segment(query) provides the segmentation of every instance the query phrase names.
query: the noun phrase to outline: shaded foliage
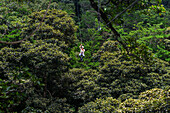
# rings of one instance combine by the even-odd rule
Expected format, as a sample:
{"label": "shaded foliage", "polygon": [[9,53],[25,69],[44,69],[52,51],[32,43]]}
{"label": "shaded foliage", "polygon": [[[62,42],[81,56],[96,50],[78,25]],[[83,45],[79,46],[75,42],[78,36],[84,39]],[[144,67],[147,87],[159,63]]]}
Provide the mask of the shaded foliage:
{"label": "shaded foliage", "polygon": [[[54,15],[51,19],[50,16],[45,17],[46,21],[52,20],[51,21],[55,20],[54,26],[55,24],[62,26],[61,32],[56,28],[49,25],[48,23],[43,25],[47,27],[43,27],[36,33],[42,34],[43,40],[35,34],[34,39],[35,40],[28,41],[21,43],[18,47],[14,48],[10,47],[5,47],[0,50],[1,57],[0,58],[1,60],[0,75],[1,73],[2,85],[8,84],[12,86],[7,87],[2,87],[4,92],[1,94],[2,98],[6,98],[5,101],[1,103],[1,108],[5,111],[13,111],[18,110],[10,106],[16,102],[15,106],[20,106],[24,103],[21,103],[22,99],[27,100],[25,97],[21,98],[22,94],[18,88],[20,88],[23,93],[30,90],[29,87],[30,86],[34,87],[33,92],[43,98],[44,98],[48,95],[55,96],[61,96],[62,94],[60,86],[58,83],[60,76],[63,72],[67,71],[68,67],[68,62],[69,58],[65,51],[68,50],[68,46],[69,46],[73,43],[75,38],[74,33],[76,29],[73,20],[69,18],[65,12],[60,11],[56,12],[56,10],[52,10],[48,12],[54,11]],[[39,16],[33,18],[36,21],[32,21],[30,16],[30,22],[34,22],[37,21],[38,23],[38,18],[42,18]],[[12,94],[18,95],[14,100],[10,100]],[[9,87],[17,94],[11,92],[5,91]],[[28,81],[29,84],[27,88],[23,83],[23,81]],[[50,34],[46,38],[44,34]],[[49,87],[54,84],[57,87]],[[31,97],[34,95],[26,95],[26,96]],[[24,33],[29,32],[29,31],[24,30]],[[42,33],[40,30],[46,30]],[[18,99],[20,100],[18,102],[14,101]],[[29,27],[23,28],[28,30]],[[64,35],[60,38],[61,33]],[[43,96],[38,94],[43,93]],[[26,73],[24,70],[26,66]],[[68,18],[68,21],[65,19]],[[65,40],[62,39],[65,37]],[[35,108],[34,104],[32,104]],[[12,108],[10,109],[8,110],[8,108]],[[72,33],[71,28],[73,31]],[[70,23],[70,25],[67,24]],[[52,27],[52,32],[51,30]]]}
{"label": "shaded foliage", "polygon": [[80,106],[91,101],[94,101],[94,99],[99,98],[104,98],[109,97],[118,98],[123,101],[131,97],[132,98],[137,98],[137,97],[140,93],[153,88],[163,88],[169,84],[167,79],[169,75],[169,63],[156,59],[155,63],[151,64],[146,64],[141,61],[142,62],[140,62],[136,60],[132,60],[121,53],[119,43],[114,41],[107,41],[100,47],[102,48],[98,50],[97,54],[93,56],[97,61],[100,61],[99,67],[99,71],[89,69],[89,70],[78,69],[74,69],[74,68],[71,70],[64,76],[63,81],[63,88],[64,86],[69,95],[67,95],[70,101],[71,99],[74,105],[75,104],[79,103],[78,106]]}
{"label": "shaded foliage", "polygon": [[[54,0],[51,5],[46,17],[39,30],[32,37],[18,45],[10,46],[1,46],[0,53],[0,112],[27,112],[60,113],[67,112],[71,113],[80,112],[78,113],[87,112],[91,113],[108,112],[143,112],[147,111],[154,112],[160,111],[167,112],[169,109],[169,81],[170,69],[168,56],[169,54],[169,31],[167,19],[169,12],[160,4],[161,0],[156,0],[149,3],[144,0],[137,3],[131,10],[127,10],[127,14],[119,16],[115,21],[110,23],[121,35],[121,39],[113,34],[111,29],[103,24],[97,13],[89,6],[90,2],[86,0],[79,1],[82,13],[79,23],[79,29],[75,24],[74,20],[70,16],[77,20],[75,12],[73,1],[63,0]],[[22,0],[15,2],[2,0],[0,3],[0,22],[0,30],[1,40],[12,41],[24,38],[35,29],[42,19],[49,1],[41,0],[30,1]],[[136,0],[117,1],[113,0],[108,2],[101,0],[100,8],[107,16],[109,21],[112,19],[118,14]],[[81,38],[86,49],[84,62],[79,62],[78,52]],[[125,50],[118,41],[124,41],[127,45]],[[58,9],[65,9],[67,12]],[[18,23],[19,28],[14,24]],[[7,16],[4,12],[8,12]],[[126,17],[133,13],[130,17]],[[153,20],[156,16],[157,20]],[[56,2],[60,3],[57,6]],[[130,21],[135,19],[135,22]],[[14,6],[15,4],[20,7]]]}

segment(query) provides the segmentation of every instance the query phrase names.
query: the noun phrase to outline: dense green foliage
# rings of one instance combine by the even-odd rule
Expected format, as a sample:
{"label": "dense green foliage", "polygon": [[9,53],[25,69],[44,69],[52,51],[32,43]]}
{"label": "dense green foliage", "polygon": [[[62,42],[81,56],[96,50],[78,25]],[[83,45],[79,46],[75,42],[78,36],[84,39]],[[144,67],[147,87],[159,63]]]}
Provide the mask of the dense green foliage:
{"label": "dense green foliage", "polygon": [[[143,0],[139,2],[132,8],[128,10],[111,23],[112,27],[115,28],[121,37],[116,37],[112,30],[106,26],[106,21],[101,18],[90,5],[90,0],[53,0],[45,17],[39,29],[35,32],[33,36],[22,42],[14,45],[7,45],[2,43],[0,46],[0,112],[4,113],[9,112],[18,112],[25,113],[29,112],[44,113],[109,113],[116,112],[120,113],[125,112],[167,112],[170,110],[169,97],[170,90],[169,85],[170,71],[170,67],[169,63],[170,59],[170,44],[169,35],[170,31],[169,12],[168,5],[161,5],[161,0],[152,0],[149,2]],[[0,41],[6,41],[11,42],[23,39],[34,31],[41,22],[46,11],[49,0],[0,0]],[[98,10],[102,10],[107,16],[109,20],[113,19],[115,16],[136,0],[129,0],[121,1],[113,0],[107,3],[103,0],[100,0],[101,4]],[[82,42],[85,48],[85,55],[83,63],[79,60],[79,46]],[[121,41],[125,43],[127,48],[122,45]],[[169,1],[163,0],[163,4]],[[93,0],[97,3],[99,0]]]}
{"label": "dense green foliage", "polygon": [[[94,102],[90,102],[86,104],[82,107],[80,109],[78,112],[83,113],[93,113],[114,112],[122,113],[123,112],[141,112],[150,111],[155,112],[166,109],[167,106],[168,108],[168,100],[167,96],[168,92],[165,90],[160,89],[156,88],[155,89],[149,90],[145,91],[147,92],[143,92],[139,95],[139,99],[134,99],[130,98],[125,100],[124,102],[120,103],[120,100],[113,99],[112,97],[108,97],[105,99],[99,99],[97,98]],[[163,112],[167,112],[166,110]]]}

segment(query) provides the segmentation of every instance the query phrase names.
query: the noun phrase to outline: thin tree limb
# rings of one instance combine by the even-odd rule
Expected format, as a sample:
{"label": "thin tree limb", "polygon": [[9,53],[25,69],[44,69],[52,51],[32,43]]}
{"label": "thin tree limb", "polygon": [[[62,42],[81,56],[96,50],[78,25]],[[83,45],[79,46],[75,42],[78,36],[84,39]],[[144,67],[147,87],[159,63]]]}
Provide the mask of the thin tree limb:
{"label": "thin tree limb", "polygon": [[[125,43],[121,41],[120,41],[117,39],[121,36],[120,35],[112,25],[111,22],[113,21],[128,10],[130,8],[136,4],[139,0],[137,0],[135,1],[124,10],[118,14],[110,21],[109,20],[106,14],[100,9],[98,13],[100,13],[102,19],[105,21],[107,27],[108,26],[116,36],[115,39],[121,44],[123,44],[121,45],[125,48],[127,48]],[[89,0],[91,4],[92,7],[97,11],[98,11],[98,8],[97,3],[94,2],[94,0]]]}

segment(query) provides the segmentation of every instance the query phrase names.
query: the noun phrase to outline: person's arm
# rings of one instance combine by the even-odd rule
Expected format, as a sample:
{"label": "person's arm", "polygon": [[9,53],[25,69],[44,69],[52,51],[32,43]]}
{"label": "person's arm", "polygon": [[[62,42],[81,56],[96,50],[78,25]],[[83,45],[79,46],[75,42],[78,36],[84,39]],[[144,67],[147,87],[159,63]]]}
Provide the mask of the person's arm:
{"label": "person's arm", "polygon": [[81,49],[82,44],[78,47]]}

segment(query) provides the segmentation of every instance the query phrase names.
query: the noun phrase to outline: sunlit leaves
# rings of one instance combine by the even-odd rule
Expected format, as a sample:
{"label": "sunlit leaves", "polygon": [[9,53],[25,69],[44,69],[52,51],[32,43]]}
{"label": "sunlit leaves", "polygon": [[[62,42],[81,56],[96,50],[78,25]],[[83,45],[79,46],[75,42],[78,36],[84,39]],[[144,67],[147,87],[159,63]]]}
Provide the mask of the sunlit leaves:
{"label": "sunlit leaves", "polygon": [[[164,60],[168,58],[169,54],[169,51],[165,48],[166,44],[165,41],[166,41],[168,37],[165,31],[167,29],[165,28],[161,28],[162,22],[161,24],[157,24],[151,25],[148,23],[148,26],[150,27],[145,27],[145,28],[141,25],[143,25],[143,22],[141,22],[134,26],[136,27],[135,30],[132,31],[127,35],[122,36],[124,37],[126,36],[130,44],[129,47],[133,47],[135,41],[136,39],[136,47],[139,48],[134,50],[136,51],[133,51],[138,53],[136,54],[140,54],[144,53],[144,57],[146,57],[146,52],[148,55],[150,54],[150,59],[153,56],[150,51],[150,53],[149,54],[149,50],[152,50],[152,52],[156,54],[157,57],[162,59]],[[165,60],[167,61],[169,60]],[[135,40],[132,40],[133,39]],[[149,47],[146,47],[147,46]]]}
{"label": "sunlit leaves", "polygon": [[[73,19],[71,19],[67,13],[63,11],[54,9],[53,10],[49,10],[47,13],[47,17],[46,15],[45,19],[40,28],[34,36],[35,41],[36,40],[43,39],[48,39],[55,38],[61,40],[59,41],[64,41],[68,44],[70,44],[74,42],[76,38],[74,35],[74,32],[75,34],[77,28],[74,23]],[[46,10],[43,10],[39,12],[35,12],[30,15],[31,21],[30,19],[29,24],[28,26],[24,28],[26,31],[25,33],[29,32],[35,29],[39,24],[44,15],[45,11]]]}
{"label": "sunlit leaves", "polygon": [[[10,3],[6,3],[8,4],[4,3],[0,8],[0,14],[1,12],[0,19],[1,23],[0,24],[0,38],[1,38],[0,40],[5,41],[16,41],[21,39],[24,37],[21,37],[21,29],[26,25],[28,24],[24,22],[27,18],[27,16],[30,12],[26,9],[24,5],[23,5],[19,7],[17,6],[19,5],[15,3],[17,2],[12,2]],[[3,2],[2,0],[1,2]]]}
{"label": "sunlit leaves", "polygon": [[154,112],[161,110],[166,112],[168,105],[167,101],[168,97],[169,91],[164,90],[156,88],[154,89],[148,90],[144,92],[143,92],[139,95],[139,99],[128,99],[121,103],[120,106],[120,111],[123,112],[140,112],[145,111],[147,111],[145,110]]}
{"label": "sunlit leaves", "polygon": [[118,107],[120,102],[117,100],[112,98],[112,97],[108,97],[105,99],[98,98],[94,101],[90,102],[79,108],[79,109],[78,113],[88,113],[86,112],[95,113],[110,112],[116,112],[116,110]]}

